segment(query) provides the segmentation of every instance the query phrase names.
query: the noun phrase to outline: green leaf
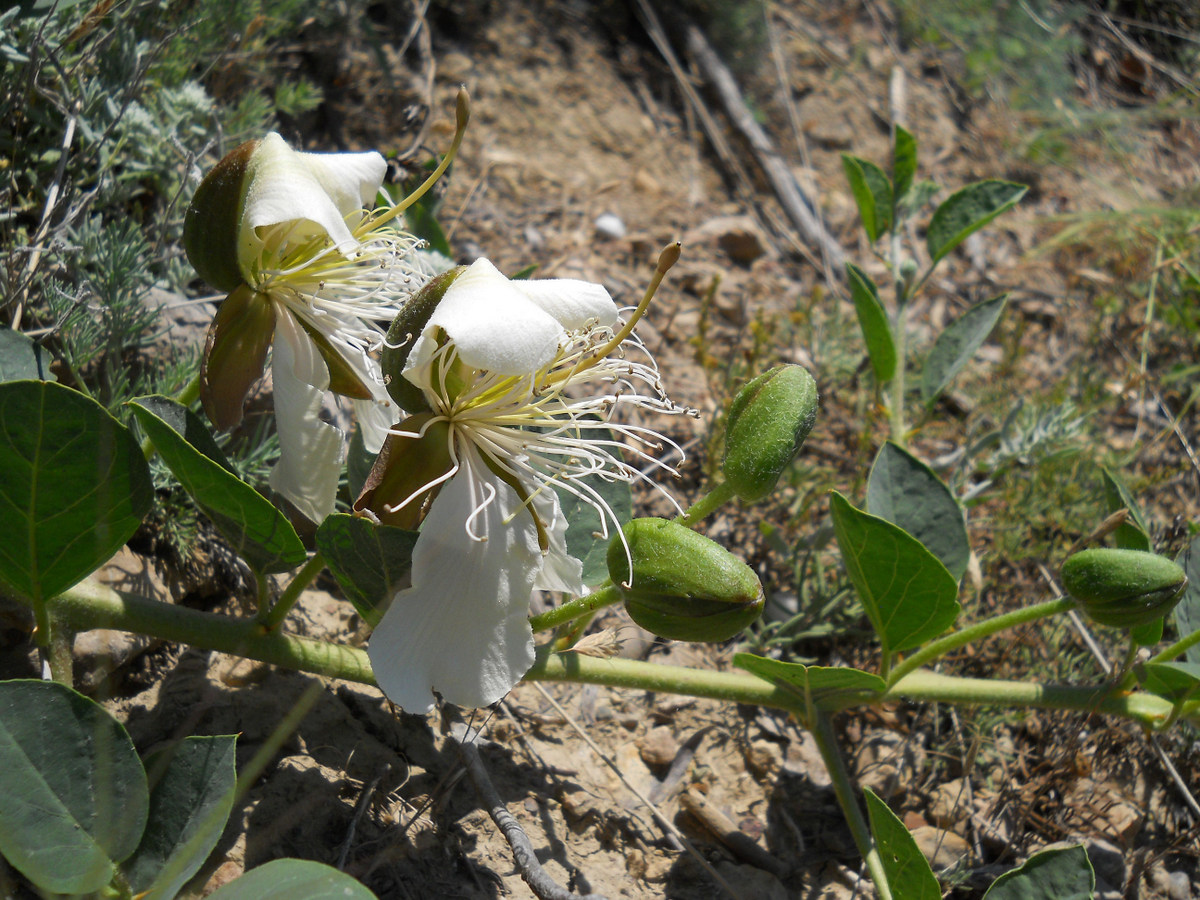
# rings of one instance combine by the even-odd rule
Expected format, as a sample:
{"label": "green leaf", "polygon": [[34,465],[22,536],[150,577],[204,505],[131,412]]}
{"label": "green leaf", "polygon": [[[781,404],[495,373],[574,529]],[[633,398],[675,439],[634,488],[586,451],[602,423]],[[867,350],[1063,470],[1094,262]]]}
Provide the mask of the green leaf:
{"label": "green leaf", "polygon": [[114,876],[115,863],[132,854],[142,836],[147,816],[148,794],[144,770],[126,730],[96,703],[58,683],[30,680],[0,682],[0,842],[0,854],[42,890],[63,894],[91,893],[107,885]]}
{"label": "green leaf", "polygon": [[1156,663],[1147,662],[1137,665],[1134,670],[1139,682],[1145,689],[1174,703],[1192,696],[1200,685],[1200,663],[1178,662]]}
{"label": "green leaf", "polygon": [[935,210],[927,230],[926,241],[931,260],[934,265],[970,235],[985,226],[1003,212],[1013,207],[1027,191],[1027,186],[1000,180],[986,180],[966,186],[953,194]]}
{"label": "green leaf", "polygon": [[43,380],[56,381],[55,377],[49,370],[50,357],[30,337],[6,327],[0,327],[0,382],[23,380]]}
{"label": "green leaf", "polygon": [[886,383],[894,377],[898,361],[891,327],[887,313],[880,300],[875,283],[860,267],[848,262],[846,268],[853,302],[875,376],[880,384]]}
{"label": "green leaf", "polygon": [[[1200,536],[1196,536],[1175,560],[1183,568],[1188,580],[1188,585],[1180,601],[1174,610],[1174,619],[1180,639],[1200,630]],[[1185,652],[1185,659],[1190,663],[1200,663],[1200,645],[1194,645]]]}
{"label": "green leaf", "polygon": [[410,232],[417,237],[427,242],[429,248],[447,257],[454,257],[445,234],[436,217],[436,209],[428,205],[423,199],[410,206],[405,212],[404,218]]}
{"label": "green leaf", "polygon": [[377,900],[373,893],[350,876],[328,866],[315,862],[293,859],[279,859],[254,869],[210,895],[209,900]]}
{"label": "green leaf", "polygon": [[1093,900],[1095,884],[1094,873],[1086,852],[1081,844],[1072,847],[1042,851],[1031,857],[1022,865],[999,876],[984,895],[984,900]]}
{"label": "green leaf", "polygon": [[1130,627],[1130,636],[1133,642],[1142,647],[1152,647],[1158,644],[1162,639],[1164,631],[1165,617],[1160,617],[1154,620]]}
{"label": "green leaf", "polygon": [[0,385],[0,582],[36,604],[69,588],[108,560],[132,535],[151,506],[153,495],[147,462],[129,431],[93,400],[51,381],[16,381]]}
{"label": "green leaf", "polygon": [[356,427],[348,443],[346,462],[347,470],[347,483],[349,498],[351,502],[361,494],[364,485],[375,462],[377,455],[368,451],[363,440],[361,428]]}
{"label": "green leaf", "polygon": [[860,213],[864,229],[872,243],[890,229],[893,203],[892,185],[887,175],[878,165],[863,159],[843,154],[842,159],[844,170]]}
{"label": "green leaf", "polygon": [[966,572],[970,556],[970,547],[962,510],[950,490],[928,466],[889,440],[880,448],[870,471],[867,496],[867,507],[870,513],[899,526],[937,556],[958,582]]}
{"label": "green leaf", "polygon": [[1152,545],[1148,535],[1149,531],[1138,505],[1126,487],[1115,474],[1106,468],[1102,468],[1106,511],[1109,515],[1124,509],[1129,511],[1129,517],[1113,532],[1117,548],[1151,551]]}
{"label": "green leaf", "polygon": [[938,337],[926,360],[922,375],[922,391],[925,402],[931,404],[982,345],[994,327],[1005,307],[1007,295],[1003,294],[977,304],[969,309],[947,327]]}
{"label": "green leaf", "polygon": [[835,533],[847,570],[886,654],[915,647],[945,631],[955,620],[960,610],[957,598],[958,587],[954,578],[942,563],[918,541],[896,525],[856,509],[840,493],[832,492],[831,509]]}
{"label": "green leaf", "polygon": [[747,653],[736,653],[733,659],[735,665],[757,676],[798,693],[815,706],[820,706],[832,698],[849,693],[882,693],[886,688],[886,681],[877,675],[848,667],[820,667],[780,661]]}
{"label": "green leaf", "polygon": [[153,785],[150,795],[149,815],[142,839],[135,852],[121,867],[129,886],[145,900],[171,900],[199,869],[220,838],[232,809],[237,779],[235,760],[236,735],[207,737],[187,737],[172,747],[148,758],[145,763]]}
{"label": "green leaf", "polygon": [[[567,522],[566,542],[568,553],[583,563],[582,582],[590,587],[599,584],[609,577],[606,556],[610,540],[616,532],[613,521],[603,522],[600,512],[590,503],[561,488],[557,490],[563,514]],[[615,515],[621,528],[632,519],[632,502],[629,484],[623,481],[609,481],[591,476],[580,480],[584,487],[594,490]]]}
{"label": "green leaf", "polygon": [[911,834],[898,817],[870,788],[864,788],[864,792],[872,834],[878,849],[885,874],[893,897],[905,900],[941,900],[941,890],[929,864],[920,850]]}
{"label": "green leaf", "polygon": [[908,193],[912,186],[917,164],[917,146],[914,136],[901,126],[896,126],[895,131],[893,151],[893,219],[898,222],[901,217],[900,211]]}
{"label": "green leaf", "polygon": [[396,591],[405,586],[412,564],[412,553],[419,533],[391,526],[377,525],[364,518],[343,514],[335,514],[328,517],[317,529],[316,546],[325,558],[327,566],[360,616],[372,626],[377,625]]}
{"label": "green leaf", "polygon": [[230,471],[223,457],[210,455],[216,444],[199,418],[176,402],[164,397],[142,397],[129,402],[134,414],[168,467],[239,555],[258,572],[268,574],[286,571],[304,562],[307,554],[294,528],[286,516],[264,497]]}

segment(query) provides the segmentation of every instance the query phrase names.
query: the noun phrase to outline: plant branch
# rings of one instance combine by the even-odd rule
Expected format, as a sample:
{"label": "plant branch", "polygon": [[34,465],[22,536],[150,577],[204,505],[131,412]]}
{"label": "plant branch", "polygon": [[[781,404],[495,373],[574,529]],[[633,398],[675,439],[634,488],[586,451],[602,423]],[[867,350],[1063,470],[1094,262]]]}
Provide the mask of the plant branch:
{"label": "plant branch", "polygon": [[591,594],[573,599],[542,614],[530,617],[529,621],[532,629],[535,633],[553,628],[594,612],[604,607],[620,602],[621,596],[617,588],[610,584],[606,584]]}

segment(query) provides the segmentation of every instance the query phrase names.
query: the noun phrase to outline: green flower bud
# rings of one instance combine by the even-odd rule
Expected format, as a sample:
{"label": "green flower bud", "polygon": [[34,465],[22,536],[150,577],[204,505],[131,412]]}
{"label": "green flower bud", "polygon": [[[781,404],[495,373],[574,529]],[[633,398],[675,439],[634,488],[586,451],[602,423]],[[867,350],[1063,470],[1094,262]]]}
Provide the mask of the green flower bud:
{"label": "green flower bud", "polygon": [[734,399],[729,412],[723,466],[725,479],[743,501],[752,502],[762,499],[773,490],[780,476],[795,457],[814,425],[818,406],[817,388],[809,372],[798,365],[783,365],[770,370],[747,383]]}
{"label": "green flower bud", "polygon": [[1179,602],[1188,581],[1184,571],[1175,562],[1152,553],[1137,550],[1097,548],[1082,551],[1068,558],[1061,568],[1061,580],[1068,594],[1079,602],[1083,610],[1097,623],[1118,628],[1129,628],[1145,624],[1163,616]]}
{"label": "green flower bud", "polygon": [[627,611],[635,622],[660,637],[685,641],[723,641],[736,635],[759,617],[765,601],[761,586],[753,570],[720,545],[676,522],[655,518],[639,518],[628,523],[623,530],[629,553],[618,536],[610,543],[607,555],[608,574],[622,595]]}
{"label": "green flower bud", "polygon": [[390,325],[381,357],[381,365],[389,394],[401,408],[410,413],[426,412],[430,408],[421,389],[403,377],[403,370],[415,340],[424,330],[430,318],[450,286],[467,267],[459,266],[438,275],[425,284],[402,308]]}

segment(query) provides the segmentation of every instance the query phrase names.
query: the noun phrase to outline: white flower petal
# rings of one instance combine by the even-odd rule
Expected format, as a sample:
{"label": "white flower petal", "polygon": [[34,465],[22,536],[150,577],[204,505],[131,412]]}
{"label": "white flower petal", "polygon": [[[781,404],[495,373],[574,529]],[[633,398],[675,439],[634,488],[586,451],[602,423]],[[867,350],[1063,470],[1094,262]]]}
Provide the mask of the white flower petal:
{"label": "white flower petal", "polygon": [[[462,468],[440,492],[423,525],[414,550],[412,570],[413,586],[399,592],[371,637],[368,651],[378,684],[388,698],[408,712],[421,714],[433,708],[435,689],[448,703],[478,708],[498,701],[519,682],[534,661],[532,633],[527,618],[530,595],[543,561],[532,522],[513,491],[486,468],[471,447],[466,449]],[[478,508],[494,491],[494,498],[482,511]]]}
{"label": "white flower petal", "polygon": [[618,318],[618,309],[609,292],[600,284],[573,279],[513,280],[513,286],[567,329],[574,330],[582,328],[591,321],[606,326],[613,326]]}
{"label": "white flower petal", "polygon": [[[443,328],[456,345],[460,358],[468,365],[503,375],[519,375],[533,372],[552,362],[565,335],[562,325],[550,314],[534,303],[486,259],[480,259],[463,271],[449,288],[430,319],[422,337],[428,336],[436,325]],[[415,347],[410,357],[419,357],[421,348]]]}
{"label": "white flower petal", "polygon": [[342,456],[342,431],[318,419],[323,395],[329,383],[328,368],[312,341],[281,304],[277,304],[278,318],[273,349],[272,375],[277,431],[282,452],[269,478],[270,486],[293,503],[300,512],[314,522],[322,522],[333,510]]}
{"label": "white flower petal", "polygon": [[257,252],[259,241],[255,229],[287,222],[310,222],[313,227],[301,231],[306,237],[324,231],[340,250],[356,244],[344,219],[371,199],[381,186],[387,164],[379,153],[327,154],[300,153],[291,149],[277,133],[271,133],[261,141],[251,157],[247,193],[244,199],[240,253],[251,256]]}
{"label": "white flower petal", "polygon": [[582,581],[582,562],[568,553],[565,539],[568,523],[562,512],[558,494],[551,488],[547,488],[536,493],[533,499],[534,510],[545,525],[549,538],[549,548],[543,559],[543,566],[534,585],[536,589],[558,591],[579,595],[585,593]]}

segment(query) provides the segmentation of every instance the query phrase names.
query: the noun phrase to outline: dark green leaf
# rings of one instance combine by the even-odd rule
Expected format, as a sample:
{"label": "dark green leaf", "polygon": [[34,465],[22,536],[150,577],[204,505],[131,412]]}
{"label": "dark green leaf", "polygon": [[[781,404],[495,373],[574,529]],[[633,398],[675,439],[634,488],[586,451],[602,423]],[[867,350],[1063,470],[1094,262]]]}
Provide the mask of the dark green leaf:
{"label": "dark green leaf", "polygon": [[1027,191],[1026,186],[1010,182],[997,180],[986,180],[966,186],[952,195],[935,210],[926,234],[927,247],[933,263],[937,262],[969,236],[1015,205]]}
{"label": "dark green leaf", "polygon": [[409,231],[416,236],[427,242],[429,248],[447,257],[454,256],[444,232],[436,218],[435,210],[422,201],[419,201],[405,211],[405,218]]}
{"label": "dark green leaf", "polygon": [[35,604],[72,586],[108,560],[132,535],[152,505],[152,488],[146,460],[129,431],[94,401],[73,390],[51,382],[21,381],[0,384],[0,571],[0,581]]}
{"label": "dark green leaf", "polygon": [[320,863],[293,859],[279,859],[254,869],[210,895],[209,900],[376,900],[375,895],[352,877]]}
{"label": "dark green leaf", "polygon": [[632,519],[632,501],[629,484],[623,481],[608,481],[596,477],[582,478],[582,485],[593,489],[616,516],[619,526],[610,521],[603,521],[600,512],[590,503],[561,488],[557,491],[563,514],[568,524],[566,535],[567,550],[571,556],[583,562],[582,582],[590,587],[599,584],[609,577],[606,556],[611,537],[616,533],[616,527],[623,526]]}
{"label": "dark green leaf", "polygon": [[[1180,601],[1174,610],[1175,623],[1180,639],[1200,630],[1200,536],[1196,536],[1177,558],[1176,562],[1183,568],[1188,580],[1188,585]],[[1190,663],[1200,663],[1200,645],[1194,645],[1185,652],[1185,659]]]}
{"label": "dark green leaf", "polygon": [[766,658],[747,653],[736,653],[733,660],[735,665],[759,677],[792,690],[817,707],[835,697],[847,694],[882,693],[886,687],[885,681],[877,675],[848,667],[827,667],[809,666]]}
{"label": "dark green leaf", "polygon": [[889,231],[893,204],[891,183],[885,172],[877,165],[867,160],[843,154],[842,158],[844,170],[857,204],[865,231],[872,243]]}
{"label": "dark green leaf", "polygon": [[219,839],[232,808],[237,779],[235,764],[236,736],[190,737],[145,760],[152,784],[148,819],[143,837],[135,852],[121,867],[128,885],[145,900],[171,900],[201,866]]}
{"label": "dark green leaf", "polygon": [[1148,529],[1137,503],[1119,478],[1107,468],[1102,468],[1102,475],[1104,488],[1106,512],[1112,514],[1124,509],[1129,511],[1129,517],[1113,532],[1117,548],[1151,551],[1152,547],[1148,534]]}
{"label": "dark green leaf", "polygon": [[949,489],[928,466],[891,441],[882,446],[872,466],[868,482],[867,505],[869,512],[900,527],[937,556],[957,581],[961,581],[970,559],[970,547],[962,510]]}
{"label": "dark green leaf", "polygon": [[347,484],[350,503],[361,494],[363,487],[378,455],[368,451],[363,440],[361,428],[355,428],[348,444],[346,464],[347,468]]}
{"label": "dark green leaf", "polygon": [[896,126],[893,150],[893,181],[894,201],[893,218],[898,221],[901,217],[900,209],[912,185],[917,165],[917,146],[914,136],[901,126]]}
{"label": "dark green leaf", "polygon": [[892,332],[887,313],[880,300],[877,288],[872,279],[861,269],[852,263],[845,263],[853,302],[875,376],[880,384],[887,383],[894,377],[898,361]]}
{"label": "dark green leaf", "polygon": [[1152,647],[1158,644],[1162,639],[1164,631],[1165,617],[1160,617],[1153,620],[1130,628],[1130,637],[1138,646],[1147,647]]}
{"label": "dark green leaf", "polygon": [[99,890],[113,879],[114,864],[132,854],[143,834],[147,816],[148,794],[144,770],[126,730],[96,703],[57,683],[38,681],[0,681],[0,833],[0,854],[41,889],[60,894],[83,894]]}
{"label": "dark green leaf", "polygon": [[1083,846],[1078,845],[1071,847],[1044,851],[1031,857],[1019,867],[1003,874],[993,883],[984,896],[984,900],[1093,900],[1095,884],[1093,869]]}
{"label": "dark green leaf", "polygon": [[375,524],[364,518],[343,514],[335,514],[326,518],[316,532],[316,546],[325,558],[327,566],[360,616],[372,626],[376,625],[396,591],[406,586],[411,568],[413,548],[419,535],[401,528]]}
{"label": "dark green leaf", "polygon": [[941,890],[929,864],[911,834],[898,817],[870,788],[864,788],[864,792],[871,828],[881,859],[883,867],[893,898],[907,900],[941,900]]}
{"label": "dark green leaf", "polygon": [[[195,415],[166,397],[143,397],[129,402],[134,414],[168,467],[239,555],[258,572],[268,574],[286,571],[305,561],[306,551],[295,530],[286,516],[253,488],[203,451],[204,440],[199,448],[188,440],[199,429],[207,435],[207,430]],[[168,410],[173,410],[172,422],[161,417]],[[182,434],[176,427],[178,423],[185,423]]]}
{"label": "dark green leaf", "polygon": [[50,356],[25,335],[6,327],[0,327],[0,382],[23,380],[57,380],[49,370]]}
{"label": "dark green leaf", "polygon": [[954,578],[942,563],[918,541],[896,525],[856,509],[838,492],[831,494],[831,508],[836,537],[849,574],[886,654],[915,647],[945,631],[955,620],[960,610],[957,598],[958,587]]}
{"label": "dark green leaf", "polygon": [[1147,662],[1136,666],[1135,670],[1139,683],[1147,690],[1172,702],[1189,698],[1200,686],[1200,663],[1180,662],[1154,663]]}
{"label": "dark green leaf", "polygon": [[969,309],[947,327],[938,337],[926,360],[922,375],[922,393],[926,403],[932,403],[976,352],[991,332],[1003,311],[1008,295],[1000,295],[994,298],[979,303]]}

